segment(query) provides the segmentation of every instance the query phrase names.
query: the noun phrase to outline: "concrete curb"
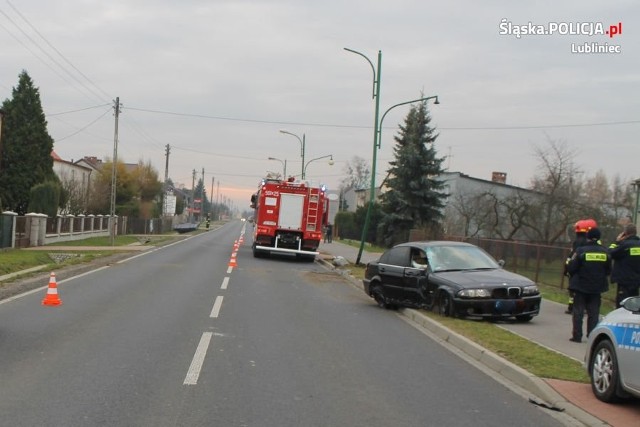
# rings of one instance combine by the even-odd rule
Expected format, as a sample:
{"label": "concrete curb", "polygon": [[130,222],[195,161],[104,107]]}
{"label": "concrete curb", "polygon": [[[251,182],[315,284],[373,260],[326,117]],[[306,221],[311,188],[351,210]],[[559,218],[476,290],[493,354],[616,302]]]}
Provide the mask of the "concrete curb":
{"label": "concrete curb", "polygon": [[607,424],[576,406],[567,400],[543,380],[463,336],[456,333],[416,310],[412,309],[401,309],[399,313],[464,353],[473,359],[540,399],[550,408],[556,408],[564,411],[573,418],[589,426],[607,426]]}
{"label": "concrete curb", "polygon": [[22,275],[41,270],[47,267],[47,265],[39,265],[41,266],[36,266],[31,268],[0,276],[0,282],[2,282],[13,278]]}
{"label": "concrete curb", "polygon": [[[546,407],[563,411],[571,417],[588,426],[608,426],[608,424],[595,417],[568,401],[543,380],[463,336],[449,329],[415,309],[399,309],[397,313],[407,318],[465,354],[542,401]],[[326,268],[336,271],[348,280],[350,284],[358,289],[363,290],[362,283],[346,272],[341,271],[325,259],[317,258],[318,262]]]}

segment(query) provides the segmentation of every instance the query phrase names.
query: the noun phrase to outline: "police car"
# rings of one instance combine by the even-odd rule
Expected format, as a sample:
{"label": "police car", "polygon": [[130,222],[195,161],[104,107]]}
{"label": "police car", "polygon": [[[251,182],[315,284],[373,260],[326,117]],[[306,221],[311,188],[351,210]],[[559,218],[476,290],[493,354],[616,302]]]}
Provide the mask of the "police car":
{"label": "police car", "polygon": [[632,396],[640,398],[640,297],[632,297],[624,300],[621,308],[613,311],[604,317],[597,326],[589,335],[584,365],[590,375],[592,390],[595,396],[600,400],[606,402],[614,402]]}

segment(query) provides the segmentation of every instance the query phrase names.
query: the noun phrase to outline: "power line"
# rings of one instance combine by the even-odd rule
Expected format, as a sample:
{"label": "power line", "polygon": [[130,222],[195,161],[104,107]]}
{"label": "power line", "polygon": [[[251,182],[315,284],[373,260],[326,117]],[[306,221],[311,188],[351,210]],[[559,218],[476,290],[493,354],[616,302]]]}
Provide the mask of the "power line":
{"label": "power line", "polygon": [[12,9],[20,16],[42,40],[51,48],[69,65],[88,82],[101,92],[106,96],[107,99],[112,97],[99,87],[72,63],[54,46],[38,31],[36,27],[32,25],[22,13],[8,0],[6,1]]}
{"label": "power line", "polygon": [[[6,13],[0,9],[0,13],[29,41],[43,53],[49,60],[92,95],[102,101],[105,100],[92,89],[88,87],[59,62],[50,54],[35,40],[25,31]],[[87,97],[90,98],[86,93],[81,91],[41,57],[36,53],[4,26],[2,26],[9,34],[32,54],[42,62],[63,80]],[[13,5],[7,1],[17,14],[42,38],[51,46],[51,45],[26,19]],[[55,48],[53,49],[61,55],[61,54]]]}
{"label": "power line", "polygon": [[249,123],[275,124],[280,125],[299,125],[319,127],[350,128],[354,128],[367,129],[371,127],[367,126],[347,125],[335,124],[309,123],[302,122],[282,121],[275,121],[255,119],[239,118],[220,116],[207,115],[203,114],[185,113],[168,111],[147,109],[131,107],[127,108],[130,110],[158,114],[207,119],[244,122]]}
{"label": "power line", "polygon": [[464,131],[471,130],[519,130],[542,129],[562,128],[581,127],[610,126],[634,124],[639,124],[640,120],[632,120],[628,121],[604,122],[573,124],[542,125],[520,126],[510,126],[488,127],[438,127],[437,130],[460,130]]}
{"label": "power line", "polygon": [[75,132],[62,138],[56,139],[56,142],[59,142],[71,137],[85,130],[98,121],[108,113],[112,110],[108,109],[102,114],[98,117],[89,123],[85,126],[79,129]]}
{"label": "power line", "polygon": [[[128,107],[129,110],[137,111],[155,114],[159,114],[206,119],[268,124],[279,125],[291,125],[312,127],[351,128],[356,129],[371,129],[371,126],[322,123],[279,121],[257,119],[239,118],[201,114],[175,112],[169,111],[147,109],[132,107]],[[640,120],[631,120],[629,121],[603,122],[570,124],[507,126],[481,127],[437,127],[436,130],[460,131],[499,130],[519,130],[542,129],[564,128],[577,127],[614,126],[619,125],[640,124]],[[397,129],[397,127],[390,126],[383,129]]]}
{"label": "power line", "polygon": [[111,106],[111,104],[103,104],[95,106],[79,109],[73,110],[63,112],[46,114],[47,117],[51,117],[68,114],[79,112],[102,107],[107,106]]}

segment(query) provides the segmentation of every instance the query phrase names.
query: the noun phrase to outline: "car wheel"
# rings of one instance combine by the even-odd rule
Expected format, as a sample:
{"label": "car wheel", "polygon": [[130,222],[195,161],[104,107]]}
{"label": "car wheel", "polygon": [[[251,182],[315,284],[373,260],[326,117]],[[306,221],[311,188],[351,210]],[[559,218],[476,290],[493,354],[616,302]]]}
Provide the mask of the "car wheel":
{"label": "car wheel", "polygon": [[611,342],[607,340],[602,340],[595,348],[591,356],[591,364],[590,373],[592,390],[594,394],[599,400],[609,403],[614,402],[619,400],[617,392],[619,381],[619,376],[617,359]]}
{"label": "car wheel", "polygon": [[442,316],[449,317],[455,317],[454,307],[453,305],[453,301],[449,293],[445,291],[441,291],[439,295],[437,304],[438,310],[438,314]]}
{"label": "car wheel", "polygon": [[384,308],[386,309],[390,308],[390,306],[387,302],[386,298],[384,295],[383,287],[379,284],[375,284],[377,285],[372,286],[371,293],[374,299],[380,308]]}
{"label": "car wheel", "polygon": [[520,316],[515,316],[516,320],[519,322],[525,323],[530,321],[534,317],[531,315],[518,315]]}

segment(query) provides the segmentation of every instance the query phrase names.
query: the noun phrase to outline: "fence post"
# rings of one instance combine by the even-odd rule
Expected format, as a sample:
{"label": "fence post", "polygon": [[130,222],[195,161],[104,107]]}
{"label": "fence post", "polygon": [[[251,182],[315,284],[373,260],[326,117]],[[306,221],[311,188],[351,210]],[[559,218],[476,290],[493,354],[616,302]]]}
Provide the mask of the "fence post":
{"label": "fence post", "polygon": [[536,245],[536,262],[535,279],[535,283],[537,284],[539,279],[540,263],[541,258],[540,255],[540,246],[538,245]]}
{"label": "fence post", "polygon": [[26,216],[25,232],[29,240],[29,247],[33,247],[38,246],[39,222],[38,218],[40,214],[32,213],[28,213],[24,215]]}
{"label": "fence post", "polygon": [[76,217],[80,220],[80,233],[83,234],[84,234],[85,230],[85,220],[86,218],[84,214],[80,214]]}
{"label": "fence post", "polygon": [[46,239],[46,229],[48,216],[45,214],[39,214],[38,222],[39,224],[38,229],[37,242],[37,246],[44,246]]}
{"label": "fence post", "polygon": [[[564,284],[565,278],[564,269],[563,267],[563,272],[561,276],[560,289],[563,290],[564,288]],[[570,251],[569,249],[565,249],[563,259],[565,260],[564,262],[566,263],[566,260],[569,256]]]}

